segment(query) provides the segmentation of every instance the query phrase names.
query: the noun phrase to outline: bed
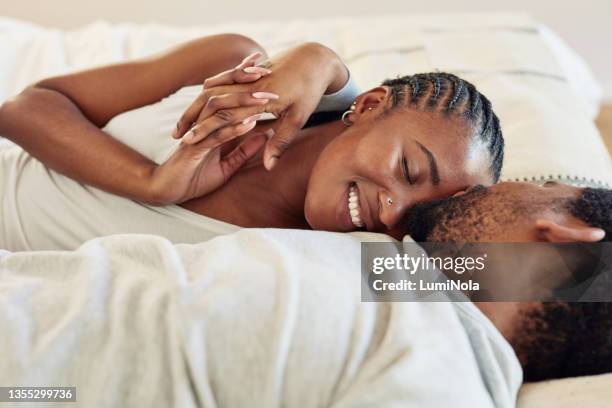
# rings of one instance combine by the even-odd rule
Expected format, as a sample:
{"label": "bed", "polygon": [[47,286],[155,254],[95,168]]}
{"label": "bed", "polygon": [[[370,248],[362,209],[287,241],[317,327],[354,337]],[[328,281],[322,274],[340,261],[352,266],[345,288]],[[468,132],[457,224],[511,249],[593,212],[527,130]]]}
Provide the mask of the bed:
{"label": "bed", "polygon": [[[0,66],[0,103],[35,80],[73,70],[145,56],[191,38],[221,32],[239,32],[256,38],[271,54],[301,41],[319,41],[333,48],[342,56],[363,89],[377,85],[383,79],[400,74],[437,70],[454,72],[475,83],[492,101],[502,123],[507,147],[502,179],[527,181],[539,183],[552,180],[579,185],[610,188],[612,184],[612,161],[592,121],[600,108],[601,89],[586,64],[554,32],[525,15],[515,14],[465,15],[400,16],[261,23],[228,23],[205,27],[178,28],[151,24],[145,25],[94,23],[72,31],[61,31],[0,17]],[[612,397],[612,375],[525,385],[519,396],[519,407],[542,407],[605,406]],[[0,146],[9,143],[0,139]]]}

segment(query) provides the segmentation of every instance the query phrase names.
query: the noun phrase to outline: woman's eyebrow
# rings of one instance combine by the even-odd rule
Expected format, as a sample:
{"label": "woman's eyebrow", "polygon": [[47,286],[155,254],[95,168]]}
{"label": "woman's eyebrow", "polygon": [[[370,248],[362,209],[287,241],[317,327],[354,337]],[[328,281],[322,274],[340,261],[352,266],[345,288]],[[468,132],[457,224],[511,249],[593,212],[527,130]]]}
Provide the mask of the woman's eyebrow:
{"label": "woman's eyebrow", "polygon": [[424,152],[427,157],[429,164],[430,168],[431,178],[433,185],[439,185],[440,181],[439,173],[436,159],[432,152],[419,142],[415,142],[419,145],[420,149]]}

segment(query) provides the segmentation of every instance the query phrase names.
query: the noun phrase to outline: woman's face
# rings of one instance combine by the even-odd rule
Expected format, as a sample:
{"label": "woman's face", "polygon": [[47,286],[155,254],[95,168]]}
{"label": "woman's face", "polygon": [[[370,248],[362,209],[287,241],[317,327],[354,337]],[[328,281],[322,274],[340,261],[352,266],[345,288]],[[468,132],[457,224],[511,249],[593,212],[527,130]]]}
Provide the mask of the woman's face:
{"label": "woman's face", "polygon": [[409,108],[400,108],[384,115],[375,109],[352,115],[354,124],[328,144],[315,164],[309,181],[305,203],[305,216],[312,229],[345,232],[359,230],[386,233],[400,240],[405,232],[401,220],[408,209],[418,203],[448,196],[476,184],[490,184],[492,180],[489,170],[489,156],[485,147],[471,136],[472,130],[463,119]]}

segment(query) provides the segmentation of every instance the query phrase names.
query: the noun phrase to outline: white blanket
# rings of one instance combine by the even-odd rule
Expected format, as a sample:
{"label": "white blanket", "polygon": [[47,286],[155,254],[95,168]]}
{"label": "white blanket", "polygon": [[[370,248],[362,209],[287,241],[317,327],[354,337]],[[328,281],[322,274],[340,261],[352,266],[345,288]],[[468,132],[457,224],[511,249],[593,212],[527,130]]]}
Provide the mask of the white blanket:
{"label": "white blanket", "polygon": [[90,407],[363,407],[513,407],[521,378],[520,369],[511,347],[473,305],[442,303],[360,303],[359,237],[318,232],[274,230],[245,230],[197,245],[172,245],[164,239],[150,236],[115,236],[91,241],[74,252],[41,252],[0,255],[0,384],[22,386],[77,386],[77,406]]}

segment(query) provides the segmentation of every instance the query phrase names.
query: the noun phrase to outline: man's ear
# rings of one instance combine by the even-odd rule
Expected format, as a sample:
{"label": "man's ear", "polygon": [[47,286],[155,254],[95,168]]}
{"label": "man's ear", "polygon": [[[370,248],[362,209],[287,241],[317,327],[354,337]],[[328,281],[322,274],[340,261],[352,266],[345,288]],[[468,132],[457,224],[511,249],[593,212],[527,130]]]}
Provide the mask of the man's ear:
{"label": "man's ear", "polygon": [[358,96],[355,102],[355,108],[352,115],[351,120],[355,122],[367,116],[372,113],[381,113],[385,108],[391,95],[390,88],[385,86],[379,86],[368,91]]}
{"label": "man's ear", "polygon": [[605,237],[605,231],[599,228],[587,226],[582,226],[576,225],[572,226],[562,225],[550,220],[542,219],[538,219],[536,222],[536,227],[538,234],[544,241],[551,242],[597,242],[601,240]]}

